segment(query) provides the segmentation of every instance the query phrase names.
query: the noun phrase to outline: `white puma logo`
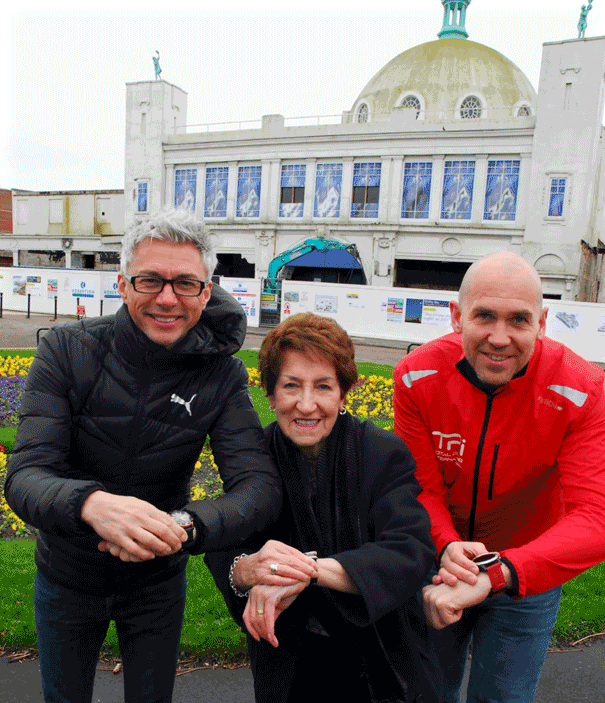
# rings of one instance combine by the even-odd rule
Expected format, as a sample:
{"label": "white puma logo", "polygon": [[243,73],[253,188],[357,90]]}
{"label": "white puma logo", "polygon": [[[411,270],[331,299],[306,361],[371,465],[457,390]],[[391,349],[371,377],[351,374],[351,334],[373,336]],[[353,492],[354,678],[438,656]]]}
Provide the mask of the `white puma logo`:
{"label": "white puma logo", "polygon": [[190,406],[192,401],[198,394],[194,394],[188,402],[181,398],[175,394],[172,394],[170,401],[172,402],[184,405],[188,412],[190,416],[192,415]]}

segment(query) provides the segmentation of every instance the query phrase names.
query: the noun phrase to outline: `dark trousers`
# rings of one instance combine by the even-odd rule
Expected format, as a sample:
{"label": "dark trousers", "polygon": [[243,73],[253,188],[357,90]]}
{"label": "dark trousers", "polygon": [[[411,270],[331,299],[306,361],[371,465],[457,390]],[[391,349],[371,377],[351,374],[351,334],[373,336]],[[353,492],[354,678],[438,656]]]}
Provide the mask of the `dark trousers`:
{"label": "dark trousers", "polygon": [[339,700],[348,703],[369,703],[370,697],[367,683],[364,677],[360,658],[355,651],[332,638],[310,633],[302,627],[296,639],[284,644],[279,635],[280,645],[276,650],[264,640],[257,644],[248,636],[256,703],[310,703],[332,703]]}
{"label": "dark trousers", "polygon": [[115,621],[123,667],[125,703],[170,703],[174,684],[186,596],[186,575],[184,571],[162,583],[139,589],[136,593],[106,597],[83,594],[54,583],[38,571],[35,584],[35,614],[43,691],[45,703],[90,703],[92,699],[93,685],[99,653],[111,620]]}

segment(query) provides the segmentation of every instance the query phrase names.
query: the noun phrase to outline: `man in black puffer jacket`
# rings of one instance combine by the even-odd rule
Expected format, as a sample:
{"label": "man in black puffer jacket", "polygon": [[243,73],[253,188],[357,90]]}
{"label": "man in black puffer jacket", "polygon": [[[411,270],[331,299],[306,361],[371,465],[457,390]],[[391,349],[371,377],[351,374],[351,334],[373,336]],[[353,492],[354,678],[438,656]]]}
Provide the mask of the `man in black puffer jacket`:
{"label": "man in black puffer jacket", "polygon": [[[233,354],[242,346],[246,329],[245,314],[229,294],[209,282],[217,260],[201,224],[183,213],[173,212],[136,222],[125,235],[118,285],[124,304],[115,315],[54,328],[40,341],[22,400],[19,429],[5,487],[6,499],[18,516],[39,530],[36,551],[36,624],[45,702],[91,702],[96,662],[110,620],[115,620],[124,667],[125,700],[129,703],[171,701],[185,602],[185,568],[189,553],[222,550],[244,542],[278,515],[282,497],[278,476],[265,447],[262,429],[249,396],[246,368]],[[224,484],[225,495],[214,501],[190,501],[188,483],[207,435]]]}

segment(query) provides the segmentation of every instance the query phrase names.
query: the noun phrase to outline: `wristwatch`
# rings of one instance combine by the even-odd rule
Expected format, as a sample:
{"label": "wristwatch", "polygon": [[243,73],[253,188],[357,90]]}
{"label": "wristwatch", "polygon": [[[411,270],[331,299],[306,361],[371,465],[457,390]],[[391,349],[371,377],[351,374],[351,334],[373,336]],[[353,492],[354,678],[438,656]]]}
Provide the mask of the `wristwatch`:
{"label": "wristwatch", "polygon": [[491,587],[490,597],[502,594],[506,589],[506,581],[502,569],[502,563],[498,552],[487,552],[473,558],[473,562],[479,567],[480,571],[487,573],[491,583]]}
{"label": "wristwatch", "polygon": [[181,510],[176,510],[170,513],[170,517],[187,532],[187,540],[182,544],[181,548],[187,548],[192,547],[195,541],[194,536],[194,525],[193,516],[188,512]]}

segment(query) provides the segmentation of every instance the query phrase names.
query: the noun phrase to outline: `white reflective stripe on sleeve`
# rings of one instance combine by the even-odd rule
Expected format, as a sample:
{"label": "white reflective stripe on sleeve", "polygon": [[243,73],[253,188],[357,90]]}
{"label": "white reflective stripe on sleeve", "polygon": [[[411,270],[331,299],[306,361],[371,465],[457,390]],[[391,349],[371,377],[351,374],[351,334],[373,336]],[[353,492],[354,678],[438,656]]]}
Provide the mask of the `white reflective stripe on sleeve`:
{"label": "white reflective stripe on sleeve", "polygon": [[577,406],[582,407],[588,396],[586,393],[581,392],[576,389],[569,387],[557,385],[551,385],[547,388],[557,393],[569,400]]}
{"label": "white reflective stripe on sleeve", "polygon": [[406,387],[411,388],[413,382],[419,379],[438,373],[437,370],[421,370],[419,371],[411,371],[406,374],[402,376],[402,381]]}

